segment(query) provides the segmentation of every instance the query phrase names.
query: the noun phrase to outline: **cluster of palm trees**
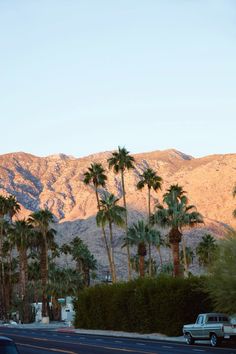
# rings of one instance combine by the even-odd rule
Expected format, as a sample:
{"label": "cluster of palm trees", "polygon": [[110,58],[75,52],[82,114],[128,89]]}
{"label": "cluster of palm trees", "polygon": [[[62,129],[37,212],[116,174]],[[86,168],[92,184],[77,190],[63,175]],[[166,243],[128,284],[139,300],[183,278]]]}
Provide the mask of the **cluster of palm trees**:
{"label": "cluster of palm trees", "polygon": [[[54,215],[47,209],[41,209],[33,213],[26,219],[18,220],[17,215],[21,207],[14,196],[6,197],[0,195],[0,319],[5,319],[9,317],[11,312],[16,308],[21,311],[21,320],[29,323],[31,315],[31,308],[30,303],[35,302],[42,302],[42,316],[47,317],[50,311],[49,300],[54,304],[55,313],[59,316],[57,298],[68,295],[77,295],[79,290],[85,286],[89,286],[90,280],[90,270],[96,270],[96,260],[90,252],[88,248],[79,237],[75,237],[69,244],[65,244],[59,247],[55,240],[56,231],[53,227],[54,221]],[[75,266],[61,267],[56,260],[62,254],[69,255]]]}
{"label": "cluster of palm trees", "polygon": [[[137,246],[137,254],[139,258],[139,270],[140,276],[145,276],[145,257],[148,253],[148,275],[152,277],[153,269],[153,263],[151,251],[154,245],[160,253],[160,247],[165,244],[169,244],[172,250],[174,273],[175,277],[181,275],[180,264],[179,244],[182,240],[183,227],[192,227],[199,223],[203,223],[203,219],[200,213],[196,209],[194,205],[189,205],[186,193],[180,185],[171,185],[163,197],[163,204],[157,204],[154,211],[151,213],[151,190],[157,191],[161,189],[162,183],[162,178],[151,168],[146,168],[140,176],[140,180],[137,184],[137,189],[140,190],[147,186],[147,195],[148,215],[147,220],[140,220],[132,225],[128,225],[128,215],[126,199],[125,180],[125,172],[135,168],[135,160],[124,147],[118,147],[118,151],[113,152],[111,157],[107,160],[109,169],[113,169],[115,174],[120,173],[123,201],[123,206],[118,204],[119,198],[106,190],[106,185],[107,177],[105,173],[105,169],[101,163],[92,163],[88,169],[84,174],[83,180],[86,185],[92,184],[94,188],[96,196],[98,213],[96,217],[97,225],[101,227],[104,244],[107,253],[108,261],[113,282],[117,281],[116,268],[114,258],[113,225],[124,228],[124,240],[123,245],[127,251],[128,278],[131,279],[132,261],[130,250],[130,246]],[[184,272],[187,272],[188,265],[185,246],[183,241]],[[167,230],[167,236],[164,242],[160,229]]]}

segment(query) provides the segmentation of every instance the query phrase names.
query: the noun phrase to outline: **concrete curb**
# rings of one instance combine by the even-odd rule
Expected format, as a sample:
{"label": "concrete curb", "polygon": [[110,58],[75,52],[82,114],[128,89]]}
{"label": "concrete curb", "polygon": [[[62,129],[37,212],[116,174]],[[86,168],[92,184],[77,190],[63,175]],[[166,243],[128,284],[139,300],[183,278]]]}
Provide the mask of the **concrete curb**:
{"label": "concrete curb", "polygon": [[104,336],[108,336],[124,338],[134,338],[141,339],[158,340],[167,341],[182,342],[180,343],[185,342],[185,340],[183,336],[177,337],[170,337],[160,334],[145,334],[126,332],[115,331],[97,330],[92,330],[78,329],[72,328],[68,327],[70,328],[59,328],[55,331],[64,332],[70,332],[78,334],[82,334]]}

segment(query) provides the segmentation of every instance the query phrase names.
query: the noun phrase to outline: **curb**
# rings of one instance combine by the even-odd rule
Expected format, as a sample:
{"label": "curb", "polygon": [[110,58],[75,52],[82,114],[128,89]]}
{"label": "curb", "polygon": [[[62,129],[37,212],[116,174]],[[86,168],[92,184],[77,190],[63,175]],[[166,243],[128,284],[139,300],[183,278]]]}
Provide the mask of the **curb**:
{"label": "curb", "polygon": [[168,337],[164,335],[158,334],[145,334],[126,332],[113,331],[97,330],[87,330],[83,329],[67,328],[59,328],[61,329],[57,329],[57,331],[62,332],[70,332],[78,334],[96,335],[101,336],[117,337],[124,338],[130,338],[134,339],[135,338],[152,340],[171,341],[175,342],[184,343],[185,341],[184,337],[183,336],[177,337]]}

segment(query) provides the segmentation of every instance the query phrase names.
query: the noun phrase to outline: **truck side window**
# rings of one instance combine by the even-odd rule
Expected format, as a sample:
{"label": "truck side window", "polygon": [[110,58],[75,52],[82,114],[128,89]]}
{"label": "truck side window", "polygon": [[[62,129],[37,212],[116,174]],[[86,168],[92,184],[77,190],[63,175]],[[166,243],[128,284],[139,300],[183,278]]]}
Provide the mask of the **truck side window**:
{"label": "truck side window", "polygon": [[217,322],[217,317],[214,317],[212,316],[208,318],[208,322]]}
{"label": "truck side window", "polygon": [[198,316],[197,320],[197,324],[202,324],[203,322],[203,316]]}
{"label": "truck side window", "polygon": [[219,322],[229,322],[229,319],[225,316],[219,316]]}

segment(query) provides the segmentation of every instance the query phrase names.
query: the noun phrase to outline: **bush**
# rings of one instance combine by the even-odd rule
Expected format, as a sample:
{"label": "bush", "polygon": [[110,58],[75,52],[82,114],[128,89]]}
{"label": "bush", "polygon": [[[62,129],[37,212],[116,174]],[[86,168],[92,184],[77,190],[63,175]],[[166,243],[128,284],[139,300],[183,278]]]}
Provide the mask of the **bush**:
{"label": "bush", "polygon": [[173,336],[182,334],[182,328],[183,324],[194,322],[198,313],[211,311],[212,307],[205,293],[201,289],[203,281],[199,278],[194,278],[185,279],[166,277],[163,276],[155,279],[140,279],[126,283],[120,283],[112,285],[101,285],[86,289],[80,293],[79,297],[75,305],[76,314],[75,319],[75,326],[80,328],[124,331],[146,333],[160,333]]}

